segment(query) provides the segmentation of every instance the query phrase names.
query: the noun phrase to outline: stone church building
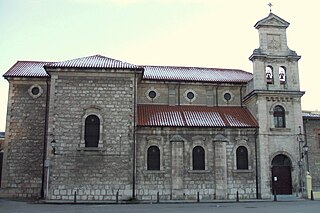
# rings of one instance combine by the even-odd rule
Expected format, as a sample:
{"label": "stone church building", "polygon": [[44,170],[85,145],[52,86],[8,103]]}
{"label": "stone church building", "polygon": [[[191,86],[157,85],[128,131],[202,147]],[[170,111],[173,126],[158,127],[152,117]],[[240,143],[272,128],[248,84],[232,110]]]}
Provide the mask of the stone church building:
{"label": "stone church building", "polygon": [[300,91],[298,63],[300,57],[287,46],[286,30],[289,23],[271,12],[267,17],[257,22],[254,26],[259,32],[259,46],[249,58],[253,64],[253,73],[235,69],[225,69],[194,67],[156,66],[140,66],[97,55],[59,62],[18,61],[2,76],[9,81],[9,94],[0,192],[12,197],[39,197],[49,200],[73,200],[76,192],[78,200],[96,200],[103,201],[119,199],[156,200],[158,195],[160,200],[195,199],[199,196],[202,200],[225,199],[235,199],[238,192],[240,199],[259,198],[266,199],[271,197],[273,193],[282,194],[293,194],[300,193],[302,188],[300,146],[297,137],[303,128],[301,101],[304,92]]}

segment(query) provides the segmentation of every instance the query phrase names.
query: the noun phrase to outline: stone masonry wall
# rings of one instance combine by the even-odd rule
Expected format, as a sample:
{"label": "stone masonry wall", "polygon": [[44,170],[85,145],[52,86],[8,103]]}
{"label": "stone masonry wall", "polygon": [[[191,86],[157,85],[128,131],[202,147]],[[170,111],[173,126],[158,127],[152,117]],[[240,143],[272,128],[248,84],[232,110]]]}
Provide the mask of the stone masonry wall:
{"label": "stone masonry wall", "polygon": [[[137,135],[137,198],[143,200],[156,200],[159,191],[160,200],[179,199],[183,199],[196,200],[198,191],[201,200],[211,200],[216,199],[217,188],[219,188],[215,179],[216,175],[220,175],[216,167],[220,165],[215,157],[215,148],[216,144],[213,140],[216,135],[222,134],[228,139],[227,148],[224,154],[227,161],[225,168],[227,172],[227,179],[224,180],[227,186],[227,196],[222,199],[235,199],[237,190],[241,199],[255,198],[256,194],[255,169],[254,131],[242,129],[232,130],[225,130],[210,128],[150,128],[139,128]],[[182,168],[180,168],[182,172],[182,184],[180,189],[181,195],[174,184],[175,182],[172,172],[173,168],[181,167],[181,165],[176,165],[174,153],[179,155],[179,153],[172,151],[174,144],[174,138],[181,138],[183,145],[183,153],[181,153],[183,161]],[[248,148],[249,156],[249,169],[240,171],[235,168],[235,149],[242,144]],[[160,152],[160,171],[147,170],[147,149],[153,145],[159,146]],[[192,170],[192,148],[199,145],[203,147],[205,151],[205,170],[201,171]]]}
{"label": "stone masonry wall", "polygon": [[[45,125],[46,89],[46,83],[44,79],[18,79],[18,80],[9,80],[10,85],[9,102],[7,116],[10,118],[7,118],[7,128],[6,132],[8,141],[6,141],[5,154],[6,159],[4,159],[5,166],[5,170],[3,174],[4,183],[2,187],[6,189],[9,196],[20,197],[40,197],[41,186],[42,182],[42,162],[44,139]],[[40,96],[32,96],[31,89],[33,86],[40,87]]]}
{"label": "stone masonry wall", "polygon": [[[115,200],[116,193],[119,192],[119,199],[129,199],[132,193],[132,154],[133,134],[134,96],[134,74],[123,74],[119,75],[110,73],[102,76],[93,74],[84,76],[52,75],[52,90],[50,114],[49,133],[50,140],[55,139],[57,143],[56,154],[51,156],[51,160],[49,181],[50,185],[49,194],[49,199],[66,200],[72,200],[75,191],[79,200]],[[99,117],[101,129],[99,147],[84,147],[84,124],[85,116],[93,113]]]}
{"label": "stone masonry wall", "polygon": [[304,126],[306,130],[306,140],[308,144],[309,149],[308,152],[308,163],[310,174],[312,178],[312,182],[313,190],[316,191],[320,191],[320,120],[319,118],[315,119],[304,117]]}

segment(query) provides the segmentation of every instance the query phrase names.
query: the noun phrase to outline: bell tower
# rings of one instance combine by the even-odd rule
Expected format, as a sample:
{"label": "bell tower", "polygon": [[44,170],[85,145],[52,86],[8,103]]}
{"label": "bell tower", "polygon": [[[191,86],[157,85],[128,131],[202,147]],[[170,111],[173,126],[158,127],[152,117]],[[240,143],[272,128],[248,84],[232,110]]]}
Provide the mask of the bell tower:
{"label": "bell tower", "polygon": [[[247,84],[247,94],[244,98],[244,103],[256,118],[259,124],[259,129],[257,135],[258,175],[259,195],[263,198],[270,198],[275,191],[278,194],[289,194],[299,191],[299,170],[298,166],[299,158],[299,145],[296,139],[300,125],[302,128],[301,98],[304,93],[300,91],[298,62],[301,57],[294,51],[289,48],[287,42],[286,30],[289,26],[288,22],[274,14],[270,11],[269,15],[256,23],[254,26],[258,31],[259,35],[259,48],[255,49],[249,58],[253,64],[253,79]],[[278,174],[274,178],[273,164],[281,157],[288,160],[286,166],[289,168],[287,174]],[[282,175],[291,180],[285,182],[288,183],[286,191],[281,191],[277,187],[277,181],[283,180]]]}
{"label": "bell tower", "polygon": [[286,30],[289,25],[289,23],[276,15],[270,12],[269,16],[257,22],[254,26],[259,31],[259,48],[254,50],[252,55],[249,58],[253,63],[254,84],[253,89],[266,90],[300,90],[298,67],[298,61],[301,57],[296,54],[296,52],[288,48],[287,41]]}

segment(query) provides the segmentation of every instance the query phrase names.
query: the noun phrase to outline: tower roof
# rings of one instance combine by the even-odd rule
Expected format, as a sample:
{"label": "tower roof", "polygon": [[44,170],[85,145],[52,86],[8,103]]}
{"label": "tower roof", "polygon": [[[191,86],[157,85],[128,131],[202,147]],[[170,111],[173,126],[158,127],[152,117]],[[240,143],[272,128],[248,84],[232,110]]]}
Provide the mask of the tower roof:
{"label": "tower roof", "polygon": [[257,30],[258,29],[261,27],[273,27],[282,28],[286,28],[291,24],[278,16],[272,13],[271,13],[265,18],[264,18],[256,23],[254,26]]}

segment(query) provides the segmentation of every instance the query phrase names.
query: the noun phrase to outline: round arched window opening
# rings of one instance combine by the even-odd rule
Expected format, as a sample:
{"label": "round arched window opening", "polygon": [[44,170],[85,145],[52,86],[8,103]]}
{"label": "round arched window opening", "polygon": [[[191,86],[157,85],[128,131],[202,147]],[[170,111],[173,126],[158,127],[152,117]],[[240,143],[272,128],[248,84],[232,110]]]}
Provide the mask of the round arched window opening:
{"label": "round arched window opening", "polygon": [[148,96],[152,99],[154,99],[157,95],[157,93],[155,91],[151,90],[150,92],[149,90]]}
{"label": "round arched window opening", "polygon": [[193,92],[188,92],[187,94],[187,98],[191,100],[194,99],[195,96]]}
{"label": "round arched window opening", "polygon": [[224,98],[227,102],[231,100],[232,97],[230,93],[229,94],[228,92],[224,94]]}

